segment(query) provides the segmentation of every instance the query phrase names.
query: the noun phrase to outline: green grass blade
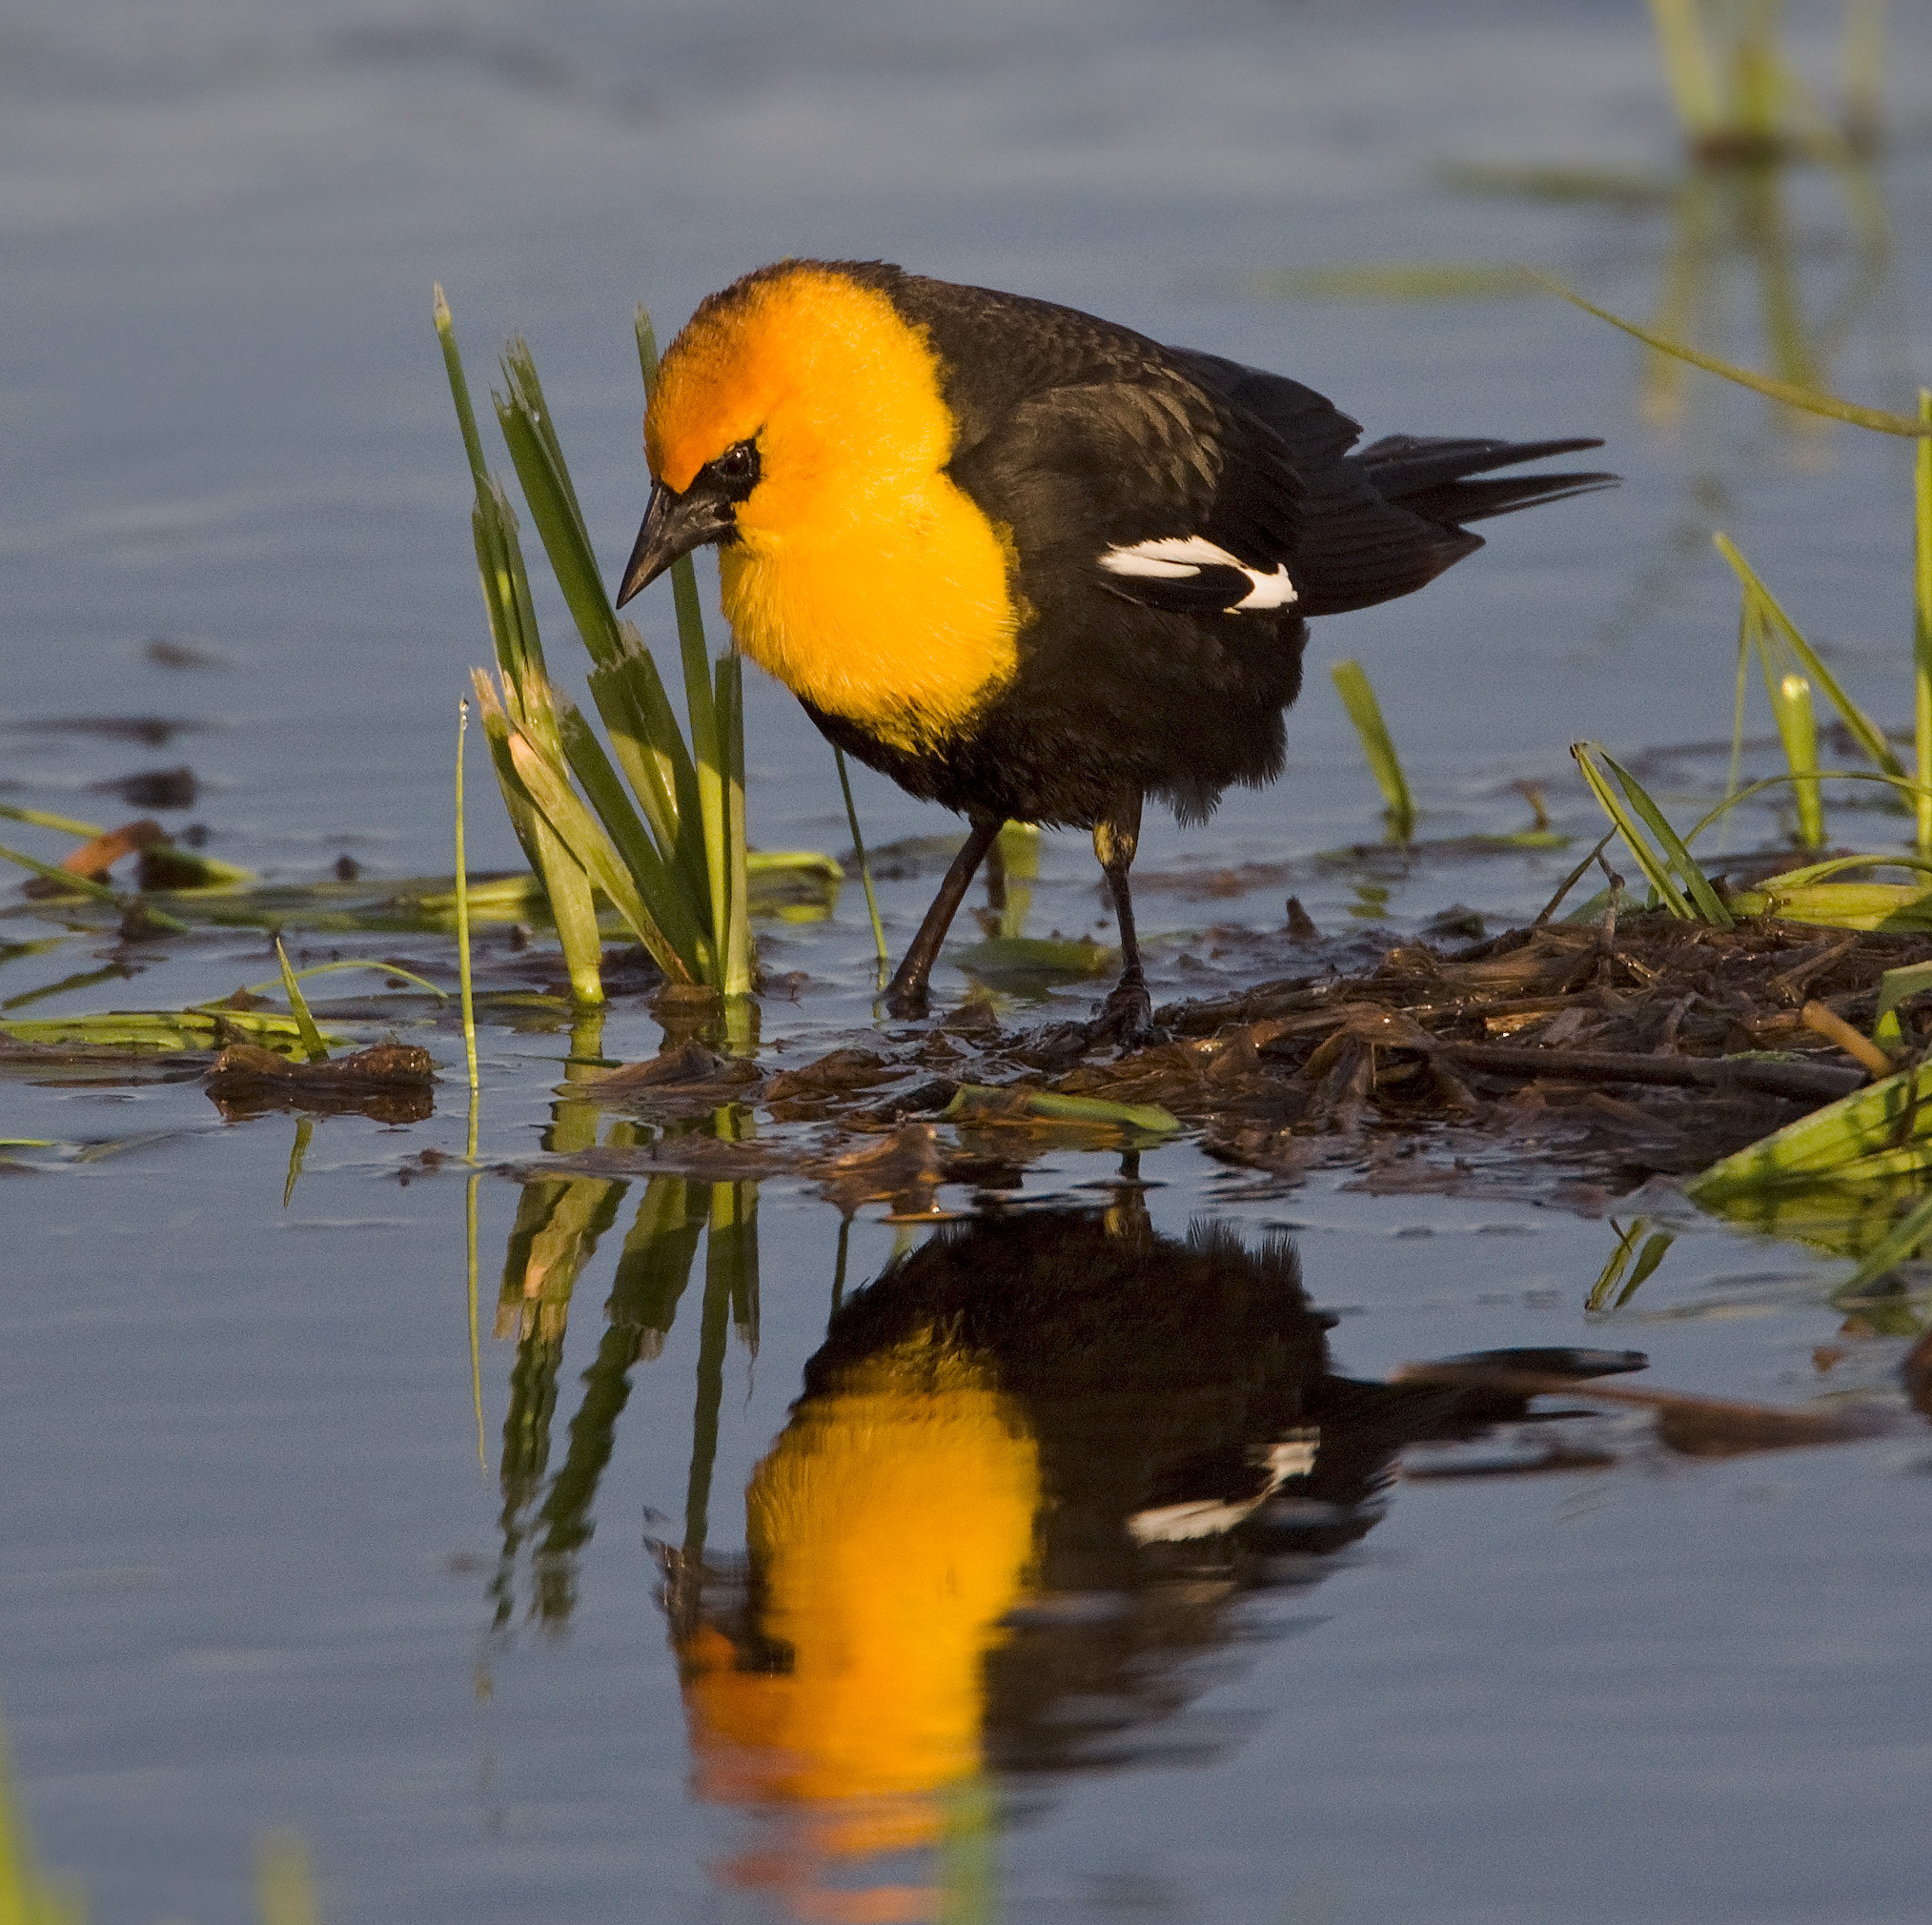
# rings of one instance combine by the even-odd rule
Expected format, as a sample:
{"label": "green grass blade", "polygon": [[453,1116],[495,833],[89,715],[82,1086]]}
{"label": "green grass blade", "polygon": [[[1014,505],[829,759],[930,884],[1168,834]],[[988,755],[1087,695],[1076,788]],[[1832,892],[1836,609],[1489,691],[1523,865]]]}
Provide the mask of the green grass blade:
{"label": "green grass blade", "polygon": [[697,1391],[692,1432],[693,1440],[685,1506],[684,1555],[691,1560],[702,1558],[708,1531],[708,1506],[717,1452],[733,1282],[731,1260],[742,1247],[730,1232],[735,1224],[734,1198],[720,1194],[736,1189],[734,1185],[712,1185],[697,1369]]}
{"label": "green grass blade", "polygon": [[575,1001],[594,1007],[603,1002],[600,978],[601,944],[589,881],[544,817],[518,767],[512,745],[513,734],[540,760],[529,738],[516,731],[486,674],[472,672],[480,717],[499,786],[548,902],[563,953]]}
{"label": "green grass blade", "polygon": [[[55,1046],[170,1050],[213,1048],[236,1035],[281,1053],[293,1054],[303,1046],[295,1018],[271,1011],[238,1011],[224,1007],[217,1010],[189,1009],[174,1011],[113,1011],[48,1019],[0,1020],[0,1029],[17,1040]],[[339,1044],[347,1040],[327,1030],[320,1033],[325,1043]]]}
{"label": "green grass blade", "polygon": [[1932,931],[1932,890],[1893,885],[1829,883],[1796,887],[1769,886],[1735,891],[1732,901],[1739,916],[1767,916],[1814,926],[1902,933]]}
{"label": "green grass blade", "polygon": [[1881,976],[1871,1039],[1882,1048],[1897,1049],[1903,1045],[1902,1030],[1897,1013],[1900,1006],[1912,997],[1932,989],[1932,962],[1902,966],[1887,971]]}
{"label": "green grass blade", "polygon": [[[714,937],[719,955],[728,958],[730,950],[726,744],[720,731],[709,655],[692,559],[688,555],[676,560],[669,569],[683,675],[692,755],[696,767],[699,809]],[[634,318],[641,370],[648,402],[657,386],[658,361],[654,330],[647,311],[641,303]]]}
{"label": "green grass blade", "polygon": [[1870,760],[1889,775],[1906,780],[1905,769],[1877,723],[1853,700],[1731,540],[1721,533],[1713,536],[1714,543],[1737,575],[1761,623],[1790,651],[1813,683],[1823,692]]}
{"label": "green grass blade", "polygon": [[1652,888],[1676,919],[1689,921],[1697,919],[1695,910],[1672,878],[1667,862],[1660,859],[1623,803],[1618,800],[1596,760],[1600,756],[1609,760],[1600,745],[1588,742],[1572,743],[1571,751],[1591,791],[1615,826]]}
{"label": "green grass blade", "polygon": [[1171,1113],[1157,1105],[1124,1104],[1104,1099],[1068,1096],[1044,1091],[1018,1091],[962,1084],[943,1115],[949,1120],[969,1120],[988,1106],[997,1114],[1018,1094],[1024,1095],[1027,1114],[1046,1121],[1119,1126],[1153,1134],[1178,1133],[1183,1125]]}
{"label": "green grass blade", "polygon": [[529,738],[512,727],[507,747],[518,777],[551,831],[589,881],[604,894],[644,947],[674,981],[694,981],[692,968],[650,914],[633,877],[605,830],[571,786],[562,768],[547,760]]}
{"label": "green grass blade", "polygon": [[1922,1065],[1869,1085],[1811,1113],[1714,1165],[1685,1185],[1686,1194],[1701,1206],[1788,1185],[1841,1180],[1852,1171],[1874,1175],[1890,1166],[1912,1167],[1932,1156],[1932,1065]]}
{"label": "green grass blade", "polygon": [[499,363],[515,402],[534,427],[561,493],[562,503],[588,552],[587,527],[527,340],[519,334],[511,336]]}
{"label": "green grass blade", "polygon": [[305,1113],[298,1117],[286,1173],[282,1207],[287,1210],[301,1176],[307,1153],[313,1139],[315,1120],[312,1114]]}
{"label": "green grass blade", "polygon": [[1932,874],[1932,858],[1901,852],[1882,851],[1834,857],[1814,864],[1778,873],[1763,880],[1759,886],[1778,890],[1810,886],[1839,875],[1861,868],[1892,867]]}
{"label": "green grass blade", "polygon": [[[377,958],[345,958],[309,966],[294,973],[297,982],[321,974],[354,970],[369,971],[399,979],[441,1001],[447,1001],[447,992],[438,985],[398,964]],[[282,978],[278,977],[246,986],[245,994],[255,995],[281,984]]]}
{"label": "green grass blade", "polygon": [[889,971],[889,956],[869,866],[857,816],[844,752],[834,744],[834,755],[855,856],[858,862],[875,944],[877,970],[876,987],[884,990]]}
{"label": "green grass blade", "polygon": [[697,981],[708,978],[707,940],[701,919],[702,910],[684,886],[682,876],[661,856],[596,735],[574,706],[560,703],[558,711],[563,752],[573,774],[629,873],[642,905]]}
{"label": "green grass blade", "polygon": [[106,833],[103,826],[15,805],[0,803],[0,817],[87,840],[91,840]]}
{"label": "green grass blade", "polygon": [[726,878],[729,897],[725,966],[720,986],[728,998],[750,995],[754,983],[754,953],[750,929],[744,768],[742,660],[734,651],[722,657],[717,665],[717,707],[721,716],[726,760],[725,780]]}
{"label": "green grass blade", "polygon": [[275,943],[283,987],[308,1060],[316,1063],[328,1061],[328,1050],[312,1015],[278,935]]}
{"label": "green grass blade", "polygon": [[439,283],[433,286],[433,315],[465,449],[475,483],[479,492],[487,485],[487,469],[482,446],[454,330],[453,317]]}
{"label": "green grass blade", "polygon": [[1628,1229],[1619,1229],[1613,1220],[1610,1226],[1617,1234],[1617,1243],[1586,1297],[1585,1309],[1591,1312],[1599,1312],[1611,1307],[1618,1287],[1635,1254],[1638,1240],[1646,1226],[1647,1219],[1637,1218]]}
{"label": "green grass blade", "polygon": [[1628,320],[1583,298],[1550,276],[1529,270],[1534,278],[1558,296],[1662,353],[1800,410],[1887,434],[1910,438],[1932,435],[1932,427],[1900,415],[1848,402],[1820,391],[1759,374],[1699,352]]}
{"label": "green grass blade", "polygon": [[[679,841],[680,806],[675,763],[661,731],[667,720],[672,737],[682,744],[649,655],[642,655],[608,669],[592,669],[585,677],[610,741],[612,753],[626,779],[661,854],[674,861]],[[653,686],[662,709],[654,713],[646,691]]]}
{"label": "green grass blade", "polygon": [[[459,726],[455,776],[454,846],[456,916],[461,1015],[471,1111],[469,1156],[474,1162],[477,1102],[480,1089],[476,1037],[468,880],[465,837],[465,754],[469,703],[459,699]],[[471,1267],[472,1285],[475,1277],[474,1263]]]}
{"label": "green grass blade", "polygon": [[700,895],[708,891],[708,870],[705,859],[697,768],[692,750],[680,724],[659,669],[630,622],[619,623],[628,651],[621,670],[647,730],[644,739],[675,800],[679,860]]}
{"label": "green grass blade", "polygon": [[1600,752],[1629,801],[1655,835],[1668,863],[1686,891],[1699,917],[1718,927],[1731,927],[1733,919],[1686,845],[1654,800],[1632,774],[1605,751]]}
{"label": "green grass blade", "polygon": [[[1916,452],[1914,500],[1914,590],[1915,734],[1918,780],[1925,788],[1915,800],[1919,847],[1932,853],[1932,438],[1920,440]],[[1932,429],[1932,390],[1920,390],[1919,421]]]}
{"label": "green grass blade", "polygon": [[[498,662],[509,688],[521,699],[521,687],[529,674],[545,675],[545,664],[519,537],[517,517],[505,493],[493,476],[487,476],[479,488],[473,515],[473,534],[486,611]],[[530,719],[519,710],[519,720]]]}
{"label": "green grass blade", "polygon": [[1793,776],[1800,846],[1809,849],[1820,848],[1826,840],[1818,764],[1818,731],[1809,680],[1796,673],[1783,676],[1779,682],[1774,697],[1774,715]]}
{"label": "green grass blade", "polygon": [[494,396],[498,421],[538,532],[585,647],[598,666],[609,666],[620,653],[616,616],[601,578],[566,467],[546,412],[527,345],[516,337],[506,351],[501,365],[510,393]]}
{"label": "green grass blade", "polygon": [[1627,1284],[1617,1297],[1614,1307],[1620,1308],[1626,1306],[1640,1287],[1658,1267],[1676,1240],[1674,1232],[1659,1230],[1653,1233],[1644,1243]]}
{"label": "green grass blade", "polygon": [[1416,814],[1409,785],[1370,681],[1357,661],[1346,660],[1333,664],[1331,674],[1344,705],[1358,734],[1368,764],[1385,799],[1390,834],[1399,841],[1413,841]]}
{"label": "green grass blade", "polygon": [[118,904],[121,901],[120,893],[109,885],[1,845],[0,859],[12,862],[60,885],[65,890]]}

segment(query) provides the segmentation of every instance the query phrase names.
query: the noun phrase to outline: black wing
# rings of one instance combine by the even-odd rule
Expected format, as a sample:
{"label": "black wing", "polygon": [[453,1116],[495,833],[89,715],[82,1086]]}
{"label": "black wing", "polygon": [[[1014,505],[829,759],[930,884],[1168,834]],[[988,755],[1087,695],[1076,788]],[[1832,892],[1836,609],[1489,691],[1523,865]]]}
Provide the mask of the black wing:
{"label": "black wing", "polygon": [[1300,591],[1295,612],[1312,617],[1369,606],[1413,591],[1483,544],[1464,523],[1613,485],[1617,477],[1596,471],[1471,480],[1495,469],[1602,445],[1588,436],[1537,442],[1389,436],[1351,455],[1359,428],[1314,392],[1291,380],[1212,356],[1173,351],[1205,386],[1262,422],[1281,439],[1305,487],[1297,544],[1290,564]]}

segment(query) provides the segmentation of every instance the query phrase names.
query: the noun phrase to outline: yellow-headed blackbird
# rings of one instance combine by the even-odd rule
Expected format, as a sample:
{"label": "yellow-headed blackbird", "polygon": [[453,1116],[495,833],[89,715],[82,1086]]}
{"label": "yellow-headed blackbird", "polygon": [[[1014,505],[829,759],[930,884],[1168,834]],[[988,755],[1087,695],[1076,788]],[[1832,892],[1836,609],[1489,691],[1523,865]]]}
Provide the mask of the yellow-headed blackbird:
{"label": "yellow-headed blackbird", "polygon": [[887,993],[895,1014],[923,1013],[930,966],[974,872],[1005,821],[1089,828],[1118,912],[1124,972],[1107,1021],[1126,1040],[1146,1034],[1149,1019],[1127,882],[1147,795],[1189,821],[1204,820],[1229,783],[1267,784],[1284,765],[1283,712],[1299,692],[1307,618],[1364,607],[1413,591],[1482,543],[1463,524],[1607,484],[1615,477],[1583,472],[1474,479],[1518,462],[1601,445],[1588,437],[1534,442],[1389,436],[1352,454],[1359,426],[1303,385],[1038,300],[912,275],[890,264],[790,260],[753,273],[702,303],[665,355],[644,423],[653,491],[619,595],[621,602],[698,545],[719,543],[723,605],[740,649],[790,687],[829,740],[917,795],[965,813],[971,828]]}

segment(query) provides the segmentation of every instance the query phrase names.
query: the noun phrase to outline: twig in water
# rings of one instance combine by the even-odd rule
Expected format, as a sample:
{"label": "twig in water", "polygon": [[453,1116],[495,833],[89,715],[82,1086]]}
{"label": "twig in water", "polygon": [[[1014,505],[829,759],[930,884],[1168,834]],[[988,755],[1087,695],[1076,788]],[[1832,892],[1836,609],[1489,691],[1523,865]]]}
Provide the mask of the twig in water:
{"label": "twig in water", "polygon": [[1591,866],[1600,856],[1617,832],[1614,826],[1566,877],[1535,920],[1531,927],[1539,929],[1548,922],[1563,901]]}

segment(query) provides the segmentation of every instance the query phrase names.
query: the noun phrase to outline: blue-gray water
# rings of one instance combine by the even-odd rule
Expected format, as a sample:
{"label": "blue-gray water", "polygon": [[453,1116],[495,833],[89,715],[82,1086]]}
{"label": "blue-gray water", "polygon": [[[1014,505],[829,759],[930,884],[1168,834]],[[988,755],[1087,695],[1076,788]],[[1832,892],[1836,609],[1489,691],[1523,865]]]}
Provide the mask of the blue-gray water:
{"label": "blue-gray water", "polygon": [[[1560,821],[1588,821],[1564,750],[1579,735],[1629,749],[1726,734],[1735,595],[1707,534],[1728,529],[1877,711],[1906,719],[1908,456],[1899,442],[1803,429],[1693,377],[1675,423],[1643,419],[1637,346],[1544,297],[1401,304],[1262,298],[1257,272],[1373,261],[1536,262],[1624,314],[1657,314],[1683,213],[1470,194],[1444,182],[1453,163],[1673,172],[1676,141],[1639,5],[1161,3],[454,7],[17,5],[0,28],[2,800],[107,820],[92,782],[189,761],[213,855],[302,881],[347,853],[376,876],[447,872],[455,701],[487,647],[468,545],[467,483],[427,316],[440,279],[478,376],[510,328],[531,336],[606,568],[626,553],[644,496],[629,309],[645,297],[667,333],[704,292],[780,253],[858,254],[1049,296],[1297,375],[1381,432],[1604,435],[1623,490],[1496,524],[1489,548],[1416,598],[1321,626],[1283,782],[1149,843],[1147,870],[1291,860],[1376,834],[1376,798],[1325,672],[1346,655],[1371,670],[1436,834],[1518,826],[1517,778],[1544,780]],[[1515,1477],[1434,1479],[1422,1446],[1358,1543],[1255,1589],[1183,1598],[1202,1628],[1129,1671],[1172,1715],[1122,1714],[1108,1768],[993,1777],[991,1842],[955,1811],[950,1872],[920,1851],[820,1874],[796,1813],[702,1799],[650,1539],[683,1536],[703,1285],[693,1282],[661,1355],[633,1365],[563,1618],[535,1619],[529,1544],[512,1560],[510,1628],[494,1630],[505,1499],[498,1481],[517,1346],[489,1332],[519,1191],[500,1176],[478,1186],[486,1476],[471,1407],[463,1178],[418,1156],[462,1148],[457,1084],[428,1125],[321,1122],[286,1208],[291,1120],[221,1124],[193,1084],[99,1090],[6,1083],[0,1135],[58,1143],[0,1187],[7,1528],[0,1561],[0,1695],[18,1789],[45,1859],[80,1876],[108,1925],[247,1917],[250,1841],[287,1823],[312,1842],[329,1920],[847,1917],[987,1914],[961,1860],[989,1850],[1007,1918],[1886,1921],[1922,1916],[1931,1445],[1890,1389],[1904,1339],[1845,1333],[1826,1296],[1844,1266],[1695,1221],[1623,1313],[1585,1317],[1611,1227],[1555,1206],[1258,1186],[1183,1145],[1145,1155],[1154,1226],[1291,1226],[1338,1370],[1380,1380],[1402,1362],[1523,1344],[1638,1348],[1661,1388],[1890,1409],[1900,1428],[1858,1446],[1713,1462],[1665,1451],[1640,1419],[1592,1422],[1604,1468]],[[1791,278],[1835,389],[1901,408],[1931,368],[1932,21],[1898,7],[1888,86],[1897,147],[1878,177],[1896,246],[1881,271],[1830,174],[1781,179]],[[825,1331],[839,1218],[799,1180],[762,1185],[760,1347],[727,1348],[708,1548],[743,1545],[743,1496]],[[754,841],[843,849],[828,755],[784,695],[761,685],[749,719]],[[825,1040],[864,1025],[866,939],[849,891],[835,924],[766,931],[767,962],[813,980],[764,1034]],[[485,1154],[536,1156],[565,1036],[486,1031]],[[256,933],[163,946],[138,976],[36,1008],[166,1005],[271,974]],[[636,1181],[571,1293],[539,1512],[598,1357]],[[1399,926],[1459,898],[1495,916],[1533,913],[1569,859],[1424,869],[1387,906]],[[1758,317],[1778,248],[1718,252],[1703,337],[1718,353],[1765,359]],[[1089,859],[1075,838],[1047,848],[1034,927],[1092,922]],[[1026,1195],[1104,1198],[1116,1158],[1060,1151],[1027,1169]],[[1149,889],[1148,922],[1279,922],[1277,884],[1206,906]],[[159,746],[39,727],[51,719],[152,716],[195,723]],[[878,841],[948,826],[866,777],[860,806]],[[96,965],[97,940],[6,962],[7,996]],[[1828,92],[1837,9],[1795,7],[1797,50]],[[896,1240],[872,1205],[852,1229],[849,1284],[876,1276]],[[1363,905],[1342,873],[1295,884],[1325,928]],[[472,859],[514,854],[477,764]],[[604,1047],[646,1055],[656,1026],[620,1006]],[[161,636],[219,664],[170,669],[145,653]],[[927,881],[886,890],[902,944]]]}

